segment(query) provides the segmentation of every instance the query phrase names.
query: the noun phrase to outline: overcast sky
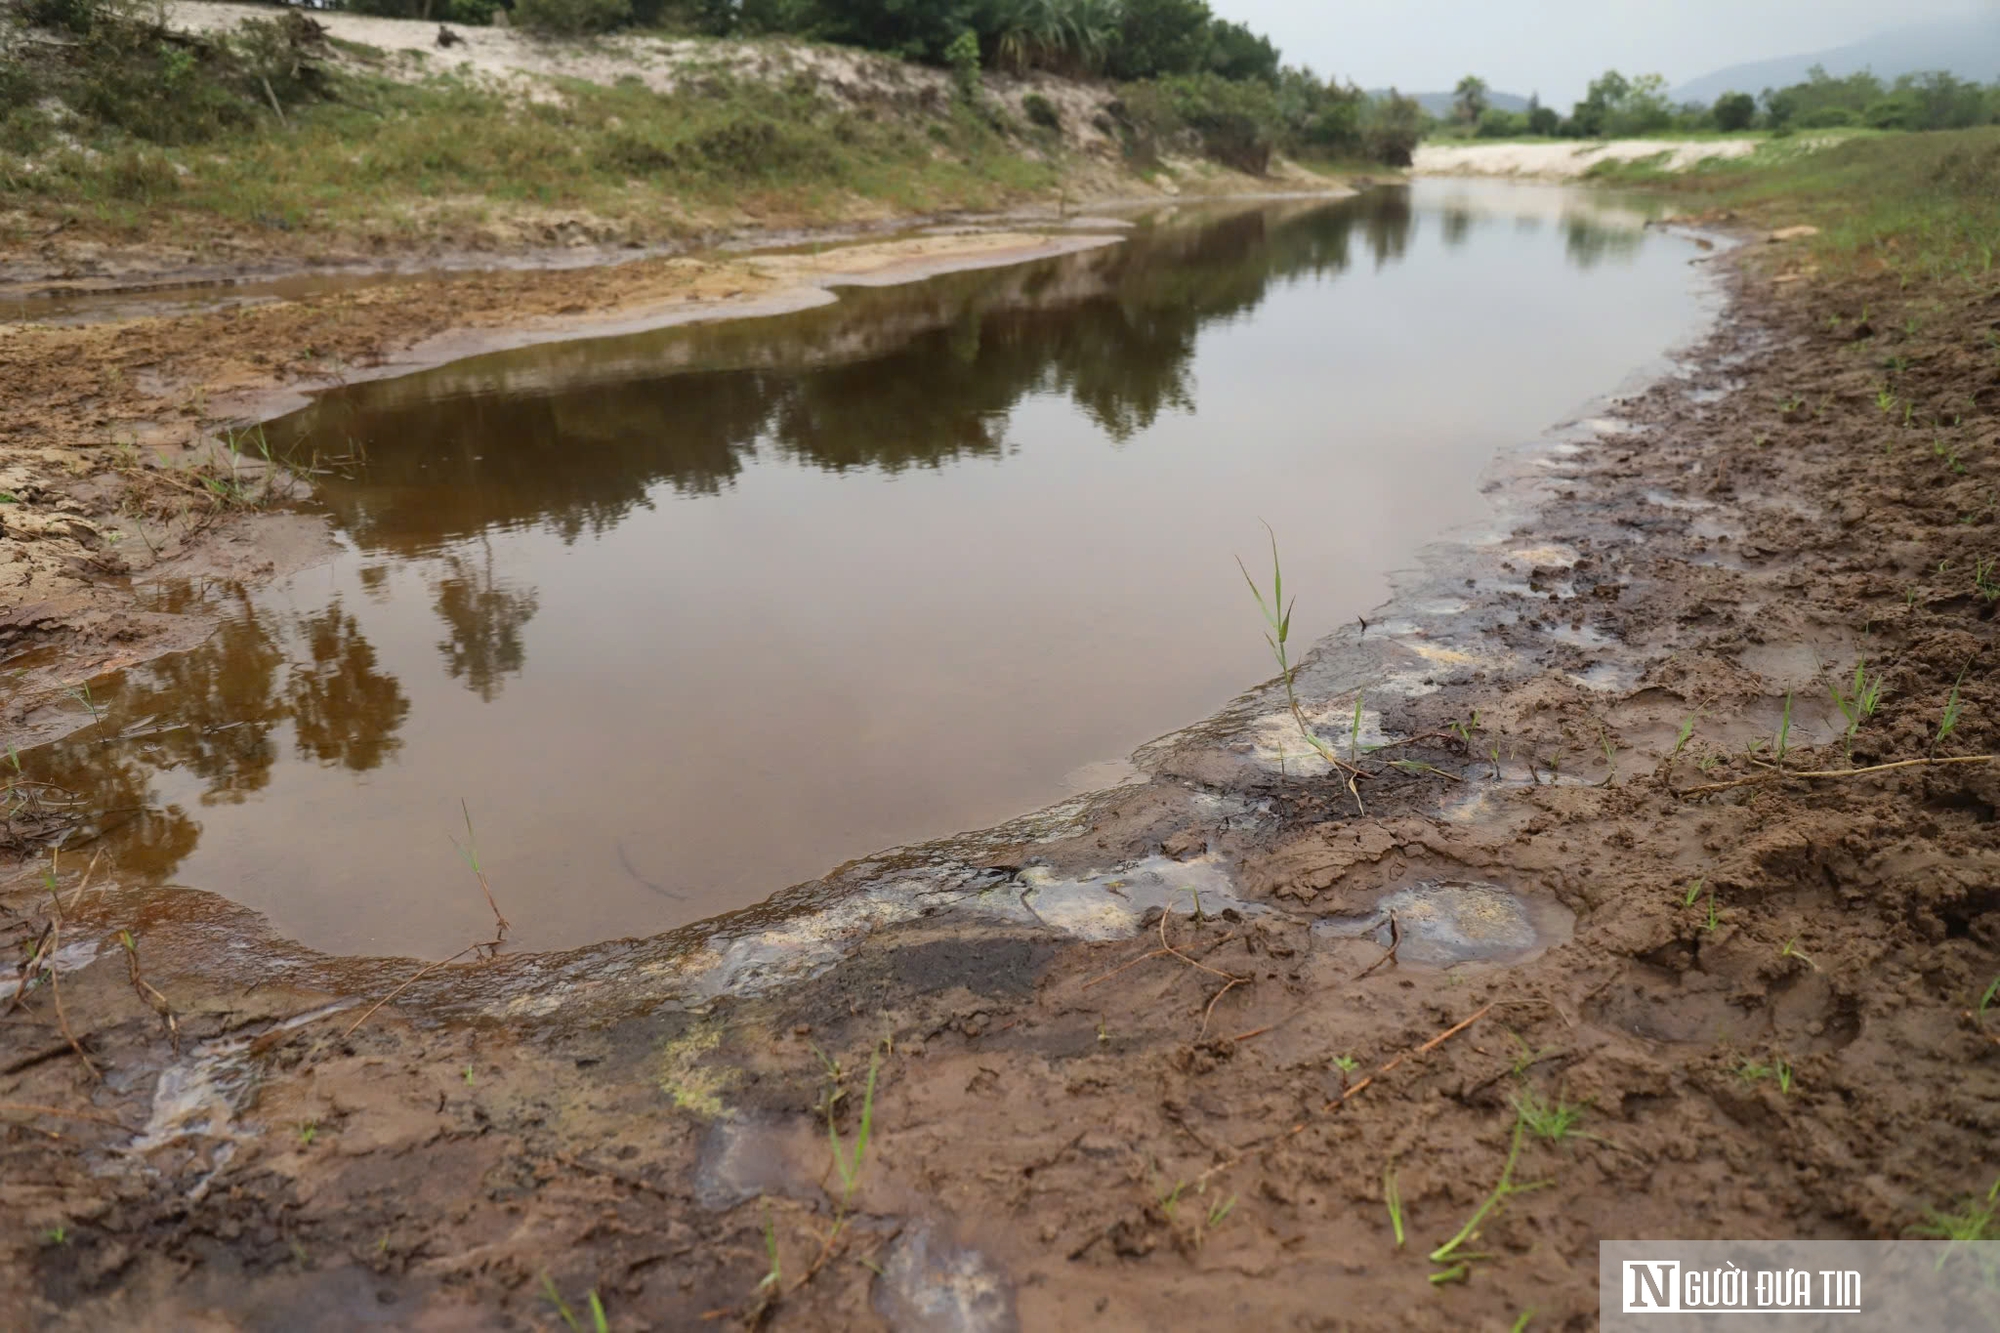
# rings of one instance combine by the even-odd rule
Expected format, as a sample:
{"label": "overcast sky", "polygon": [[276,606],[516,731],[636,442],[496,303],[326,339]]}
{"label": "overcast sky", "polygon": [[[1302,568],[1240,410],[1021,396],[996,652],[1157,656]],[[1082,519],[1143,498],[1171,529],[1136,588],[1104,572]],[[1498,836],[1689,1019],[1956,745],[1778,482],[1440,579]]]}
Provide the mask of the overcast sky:
{"label": "overcast sky", "polygon": [[1545,102],[1562,108],[1581,97],[1589,80],[1608,67],[1630,74],[1660,72],[1674,85],[1739,62],[1813,51],[1854,41],[1887,28],[1989,12],[2000,23],[1999,0],[1647,0],[1216,0],[1209,0],[1214,11],[1271,36],[1289,63],[1310,65],[1318,74],[1348,77],[1365,87],[1396,86],[1407,92],[1449,90],[1467,72],[1479,73],[1495,89],[1527,95],[1538,90]]}

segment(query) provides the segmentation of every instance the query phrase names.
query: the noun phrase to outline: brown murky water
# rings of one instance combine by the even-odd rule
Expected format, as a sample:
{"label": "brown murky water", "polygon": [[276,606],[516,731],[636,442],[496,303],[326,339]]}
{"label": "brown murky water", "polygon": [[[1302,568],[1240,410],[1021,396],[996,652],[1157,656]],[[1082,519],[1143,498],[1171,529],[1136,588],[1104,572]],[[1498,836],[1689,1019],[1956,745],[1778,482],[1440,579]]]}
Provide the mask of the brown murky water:
{"label": "brown murky water", "polygon": [[471,809],[480,855],[522,947],[552,947],[658,931],[747,904],[869,851],[991,823],[1118,778],[1124,755],[1271,674],[1258,620],[1233,558],[1264,559],[1266,520],[1282,540],[1302,644],[1369,609],[1423,544],[1483,515],[1477,479],[1497,449],[1539,433],[1691,333],[1701,318],[1683,239],[1647,231],[1597,198],[1538,186],[1426,183],[1356,199],[1146,220],[1120,245],[1044,262],[864,291],[801,314],[519,351],[333,394],[272,432],[302,450],[366,457],[321,490],[345,549],[335,561],[254,597],[224,586],[162,588],[162,599],[207,598],[227,609],[223,629],[203,648],[92,684],[101,722],[23,761],[100,802],[117,876],[216,890],[267,914],[279,931],[331,952],[448,954],[479,935],[487,913],[454,844]]}

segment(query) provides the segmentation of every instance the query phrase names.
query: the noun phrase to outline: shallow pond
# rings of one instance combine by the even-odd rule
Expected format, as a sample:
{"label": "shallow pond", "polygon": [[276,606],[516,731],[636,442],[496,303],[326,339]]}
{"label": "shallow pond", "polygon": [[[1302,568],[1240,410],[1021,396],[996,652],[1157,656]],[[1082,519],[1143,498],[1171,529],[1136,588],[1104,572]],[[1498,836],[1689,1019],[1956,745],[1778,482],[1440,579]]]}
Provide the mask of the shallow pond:
{"label": "shallow pond", "polygon": [[121,880],[209,888],[266,913],[280,932],[330,952],[449,954],[481,934],[487,911],[460,853],[469,809],[479,856],[521,947],[545,948],[659,931],[741,906],[876,849],[980,826],[1119,779],[1132,748],[1210,712],[1272,670],[1235,556],[1262,570],[1268,521],[1282,543],[1301,645],[1372,608],[1424,544],[1485,515],[1478,480],[1499,449],[1532,438],[1699,329],[1689,241],[1649,230],[1599,196],[1526,185],[1423,182],[1343,200],[1191,211],[1142,219],[1116,244],[1051,260],[863,290],[801,313],[527,349],[334,392],[270,429],[274,441],[353,459],[320,488],[343,548],[339,558],[266,591],[164,585],[163,605],[204,597],[223,610],[223,628],[202,648],[92,683],[102,721],[23,760],[108,809],[107,861]]}

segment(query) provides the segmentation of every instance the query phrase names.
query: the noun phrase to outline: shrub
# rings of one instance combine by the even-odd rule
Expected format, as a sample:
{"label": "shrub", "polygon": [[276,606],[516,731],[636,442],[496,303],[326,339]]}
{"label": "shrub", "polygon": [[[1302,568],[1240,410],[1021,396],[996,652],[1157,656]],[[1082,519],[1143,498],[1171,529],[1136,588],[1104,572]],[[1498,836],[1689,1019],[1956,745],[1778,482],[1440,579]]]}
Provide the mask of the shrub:
{"label": "shrub", "polygon": [[1528,117],[1524,114],[1510,112],[1496,108],[1487,108],[1479,117],[1475,133],[1479,138],[1498,138],[1517,137],[1528,133]]}
{"label": "shrub", "polygon": [[1061,117],[1056,107],[1043,95],[1031,92],[1025,95],[1022,101],[1023,111],[1030,122],[1041,127],[1059,131],[1061,127]]}
{"label": "shrub", "polygon": [[576,36],[606,32],[628,21],[631,16],[631,0],[517,0],[512,15],[514,25],[535,33],[551,36]]}
{"label": "shrub", "polygon": [[1713,106],[1712,113],[1717,129],[1726,132],[1739,132],[1749,128],[1756,114],[1756,101],[1749,93],[1727,92],[1717,98]]}
{"label": "shrub", "polygon": [[953,73],[953,79],[958,96],[967,103],[976,102],[980,89],[980,65],[978,40],[974,33],[968,30],[959,34],[946,48],[945,55]]}
{"label": "shrub", "polygon": [[1791,123],[1802,129],[1817,129],[1847,127],[1859,124],[1859,115],[1846,107],[1824,106],[1812,110],[1796,117]]}

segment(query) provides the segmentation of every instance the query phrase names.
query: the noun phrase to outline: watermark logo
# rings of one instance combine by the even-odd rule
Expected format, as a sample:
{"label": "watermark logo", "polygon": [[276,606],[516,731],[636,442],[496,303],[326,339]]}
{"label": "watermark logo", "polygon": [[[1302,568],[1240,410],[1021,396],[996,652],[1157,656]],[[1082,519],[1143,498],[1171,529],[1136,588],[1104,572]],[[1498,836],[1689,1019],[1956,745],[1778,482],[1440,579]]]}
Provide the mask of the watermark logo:
{"label": "watermark logo", "polygon": [[1673,1314],[1719,1312],[1815,1315],[1861,1313],[1861,1274],[1857,1269],[1743,1268],[1732,1262],[1711,1269],[1665,1259],[1628,1259],[1622,1261],[1621,1314]]}

